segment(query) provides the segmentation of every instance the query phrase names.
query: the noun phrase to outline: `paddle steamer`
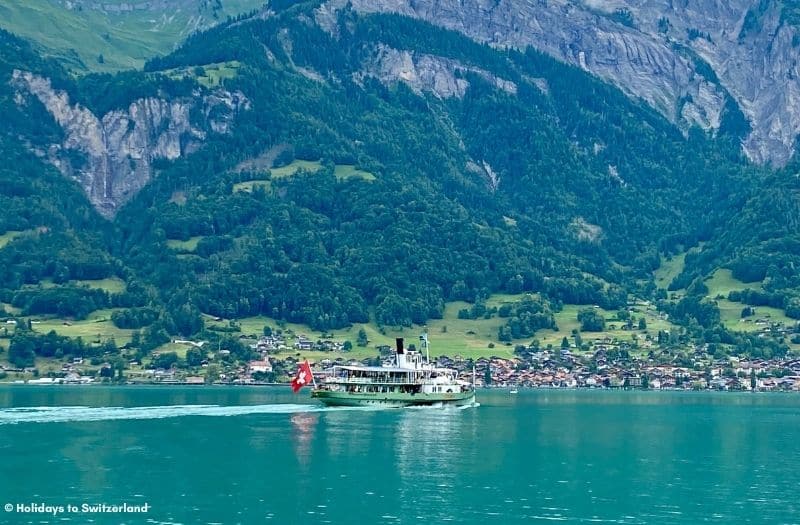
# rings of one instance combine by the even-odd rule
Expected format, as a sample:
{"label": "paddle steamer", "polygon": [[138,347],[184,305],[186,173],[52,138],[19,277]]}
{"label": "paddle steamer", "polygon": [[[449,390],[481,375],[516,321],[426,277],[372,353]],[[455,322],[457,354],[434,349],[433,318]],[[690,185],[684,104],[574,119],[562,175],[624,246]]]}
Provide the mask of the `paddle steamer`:
{"label": "paddle steamer", "polygon": [[334,366],[332,370],[312,391],[312,397],[329,406],[377,406],[395,407],[443,405],[465,406],[475,404],[475,389],[474,370],[472,383],[458,379],[457,373],[454,369],[436,367],[429,361],[429,346],[427,334],[423,334],[420,338],[421,351],[405,350],[403,338],[397,338],[394,361],[391,365],[379,366]]}

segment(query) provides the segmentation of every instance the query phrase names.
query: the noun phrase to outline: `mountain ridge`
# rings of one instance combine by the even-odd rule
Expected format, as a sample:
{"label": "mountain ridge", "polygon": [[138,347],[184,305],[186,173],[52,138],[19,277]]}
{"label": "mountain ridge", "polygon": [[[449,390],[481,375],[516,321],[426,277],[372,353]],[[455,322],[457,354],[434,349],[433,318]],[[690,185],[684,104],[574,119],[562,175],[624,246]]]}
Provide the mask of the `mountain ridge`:
{"label": "mountain ridge", "polygon": [[496,46],[523,48],[530,45],[558,59],[580,67],[612,82],[631,95],[641,97],[672,121],[684,128],[693,125],[717,132],[727,111],[737,121],[744,117],[753,128],[743,135],[743,150],[753,162],[785,165],[793,153],[800,127],[800,85],[794,72],[797,66],[795,47],[800,38],[797,27],[787,22],[780,2],[768,2],[750,33],[744,30],[748,15],[765,2],[746,0],[730,3],[713,0],[691,0],[678,5],[662,0],[635,0],[606,3],[550,0],[542,2],[517,2],[513,0],[495,2],[435,0],[423,1],[391,0],[364,1],[329,0],[314,11],[318,22],[330,30],[338,12],[346,7],[365,13],[391,12],[418,18]]}
{"label": "mountain ridge", "polygon": [[[29,56],[1,63],[0,101],[15,120],[34,113],[43,131],[3,129],[3,146],[33,163],[23,171],[5,173],[16,185],[1,189],[13,209],[24,209],[45,195],[12,192],[22,177],[54,172],[35,156],[36,146],[64,143],[65,133],[37,96],[20,105],[12,80],[21,63],[97,115],[152,97],[176,101],[209,82],[208,69],[227,63],[230,74],[219,75],[219,88],[245,96],[251,107],[234,115],[227,133],[209,133],[193,153],[152,162],[158,172],[110,220],[52,217],[52,235],[25,234],[0,248],[5,285],[0,300],[27,314],[60,314],[64,304],[80,304],[79,316],[91,307],[153,310],[142,327],[142,352],[151,350],[174,335],[189,337],[204,332],[204,314],[227,319],[262,315],[323,330],[372,319],[382,326],[405,326],[441,316],[447,301],[483,302],[491,293],[536,293],[555,311],[567,304],[597,305],[610,310],[625,309],[629,296],[644,297],[685,325],[688,336],[701,343],[718,342],[738,353],[754,343],[720,325],[717,305],[700,295],[702,280],[720,266],[738,267],[755,257],[771,263],[750,278],[769,278],[769,290],[782,307],[795,300],[799,284],[785,275],[797,261],[792,232],[770,225],[768,243],[736,233],[767,227],[760,185],[781,176],[746,162],[734,136],[711,136],[694,127],[683,131],[647,105],[581,69],[565,65],[533,49],[498,49],[418,19],[383,13],[338,12],[335,31],[314,24],[314,3],[231,21],[193,36],[170,55],[151,59],[142,72],[70,77],[58,65]],[[672,298],[651,279],[662,258],[704,242],[671,284],[682,293]],[[117,277],[126,283],[125,290],[104,296],[73,285],[90,270],[94,279]],[[780,210],[789,225],[797,212],[788,201]],[[43,225],[38,218],[13,226],[28,231]],[[771,340],[755,343],[787,350],[788,345]],[[25,49],[24,44],[8,36],[8,49]],[[743,207],[754,210],[743,218],[736,215]],[[60,250],[48,251],[58,237]]]}

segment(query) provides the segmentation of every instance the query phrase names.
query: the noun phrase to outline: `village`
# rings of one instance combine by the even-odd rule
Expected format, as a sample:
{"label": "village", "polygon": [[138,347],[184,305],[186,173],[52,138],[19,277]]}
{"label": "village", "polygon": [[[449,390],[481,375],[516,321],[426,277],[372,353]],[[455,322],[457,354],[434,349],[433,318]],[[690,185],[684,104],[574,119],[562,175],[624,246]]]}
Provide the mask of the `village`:
{"label": "village", "polygon": [[[483,357],[473,360],[455,356],[440,356],[434,359],[437,366],[456,369],[463,381],[476,381],[476,386],[490,388],[566,388],[747,391],[800,391],[800,359],[792,356],[767,359],[749,359],[730,356],[718,358],[708,353],[708,344],[687,349],[679,354],[655,348],[643,356],[629,352],[629,344],[608,338],[595,340],[589,352],[570,346],[541,349],[536,345],[515,347],[515,358]],[[168,366],[144,366],[133,360],[122,366],[109,362],[93,363],[83,358],[76,358],[62,365],[61,370],[42,375],[35,369],[15,369],[0,365],[0,372],[7,382],[35,385],[123,383],[127,384],[200,385],[280,385],[288,382],[304,352],[330,354],[323,358],[310,361],[316,377],[322,377],[335,365],[391,364],[394,351],[388,346],[375,346],[375,358],[358,360],[347,357],[348,343],[327,339],[314,340],[303,334],[293,336],[278,334],[261,337],[250,345],[252,358],[245,361],[235,360],[228,349],[207,350],[194,366],[180,366],[175,361]],[[208,343],[176,340],[173,342],[204,350]]]}

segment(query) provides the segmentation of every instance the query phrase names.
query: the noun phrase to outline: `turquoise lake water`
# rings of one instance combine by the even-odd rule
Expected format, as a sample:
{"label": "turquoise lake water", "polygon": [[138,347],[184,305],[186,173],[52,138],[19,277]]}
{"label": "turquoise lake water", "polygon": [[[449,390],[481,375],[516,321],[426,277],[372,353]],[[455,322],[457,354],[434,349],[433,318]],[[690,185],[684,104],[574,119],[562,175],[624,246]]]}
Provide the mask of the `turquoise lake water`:
{"label": "turquoise lake water", "polygon": [[[166,387],[50,387],[0,386],[0,523],[162,523],[399,524],[616,523],[639,524],[710,523],[800,523],[800,396],[773,394],[577,391],[478,391],[478,408],[379,410],[323,408],[310,400],[306,391],[296,397],[286,388]],[[82,511],[83,505],[148,505],[147,513]],[[36,504],[52,506],[56,511],[34,512]]]}

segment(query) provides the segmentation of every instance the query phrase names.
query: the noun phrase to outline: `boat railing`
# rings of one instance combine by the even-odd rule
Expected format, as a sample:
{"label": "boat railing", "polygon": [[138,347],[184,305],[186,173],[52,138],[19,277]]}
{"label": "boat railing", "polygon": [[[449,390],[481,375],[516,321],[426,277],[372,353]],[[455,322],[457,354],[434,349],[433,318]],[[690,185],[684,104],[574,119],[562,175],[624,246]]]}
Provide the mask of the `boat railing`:
{"label": "boat railing", "polygon": [[415,380],[408,378],[404,379],[396,378],[373,378],[351,377],[334,376],[326,378],[326,382],[339,383],[364,384],[406,384],[415,383],[419,380]]}

